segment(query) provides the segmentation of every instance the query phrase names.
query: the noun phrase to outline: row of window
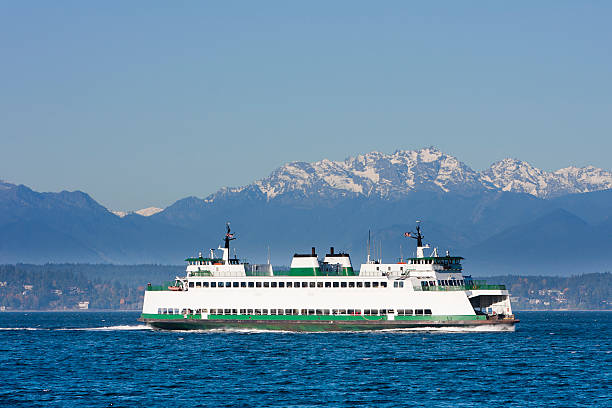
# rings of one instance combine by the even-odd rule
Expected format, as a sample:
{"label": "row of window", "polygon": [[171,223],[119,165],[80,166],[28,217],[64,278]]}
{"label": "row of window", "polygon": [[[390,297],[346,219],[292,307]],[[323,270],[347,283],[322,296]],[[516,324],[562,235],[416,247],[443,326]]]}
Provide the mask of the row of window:
{"label": "row of window", "polygon": [[[465,284],[465,280],[438,280],[437,283],[438,286],[462,286]],[[436,286],[436,281],[422,281],[421,284],[423,286]]]}
{"label": "row of window", "polygon": [[352,315],[357,316],[361,315],[368,316],[383,316],[389,314],[395,314],[399,316],[407,316],[432,315],[431,309],[362,309],[269,309],[194,309],[183,309],[179,312],[179,308],[158,308],[158,314],[196,314],[207,313],[217,315]]}
{"label": "row of window", "polygon": [[[348,282],[325,282],[321,281],[313,282],[277,282],[273,281],[255,282],[242,282],[196,281],[197,282],[189,281],[189,288],[231,288],[229,287],[238,288],[319,288],[374,288],[387,288],[387,282],[356,282],[352,281]],[[394,282],[394,287],[403,287],[403,282]]]}

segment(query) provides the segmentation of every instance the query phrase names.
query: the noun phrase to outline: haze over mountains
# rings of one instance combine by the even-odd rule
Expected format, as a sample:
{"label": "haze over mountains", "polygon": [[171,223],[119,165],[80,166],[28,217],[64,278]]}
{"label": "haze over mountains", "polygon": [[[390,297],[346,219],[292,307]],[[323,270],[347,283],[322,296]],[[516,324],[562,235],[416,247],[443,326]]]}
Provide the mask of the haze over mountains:
{"label": "haze over mountains", "polygon": [[162,211],[152,208],[140,212],[115,215],[82,192],[39,193],[21,185],[0,183],[0,263],[30,262],[181,263],[185,257],[221,244],[225,221],[231,221],[239,239],[235,242],[239,255],[254,261],[264,261],[270,245],[273,264],[289,264],[293,252],[304,252],[316,245],[321,255],[330,246],[350,252],[355,266],[364,261],[368,229],[371,229],[385,261],[395,261],[400,255],[409,256],[414,250],[414,241],[402,237],[403,232],[414,229],[414,220],[421,219],[427,241],[440,248],[466,257],[466,268],[476,275],[517,274],[569,274],[612,270],[608,254],[612,248],[612,172],[592,167],[569,167],[548,173],[520,160],[506,159],[479,173],[457,159],[434,148],[413,151],[397,151],[391,154],[372,152],[338,162],[323,160],[314,163],[294,162],[278,168],[269,176],[246,186],[224,188],[203,199],[192,197],[181,199]]}

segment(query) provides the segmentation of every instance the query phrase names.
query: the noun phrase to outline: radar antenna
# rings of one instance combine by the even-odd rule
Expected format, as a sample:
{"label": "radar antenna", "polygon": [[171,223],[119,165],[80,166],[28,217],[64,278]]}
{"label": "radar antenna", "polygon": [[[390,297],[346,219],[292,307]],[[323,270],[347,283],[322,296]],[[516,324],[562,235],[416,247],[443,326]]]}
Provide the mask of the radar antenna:
{"label": "radar antenna", "polygon": [[417,222],[416,229],[416,233],[411,234],[410,233],[410,237],[417,240],[417,247],[423,247],[423,240],[424,236],[421,234],[420,225],[420,221],[415,221]]}
{"label": "radar antenna", "polygon": [[224,239],[225,243],[225,247],[227,250],[228,257],[229,257],[230,241],[235,240],[234,234],[231,233],[230,224],[228,221],[226,224],[226,233]]}

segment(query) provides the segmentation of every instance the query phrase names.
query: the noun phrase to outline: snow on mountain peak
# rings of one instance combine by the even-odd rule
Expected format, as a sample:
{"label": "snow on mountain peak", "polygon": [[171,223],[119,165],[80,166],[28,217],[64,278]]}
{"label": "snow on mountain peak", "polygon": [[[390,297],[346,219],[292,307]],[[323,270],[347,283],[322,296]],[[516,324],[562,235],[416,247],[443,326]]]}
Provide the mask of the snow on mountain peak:
{"label": "snow on mountain peak", "polygon": [[495,163],[487,170],[482,173],[485,180],[489,181],[496,187],[504,191],[527,193],[542,198],[549,198],[572,193],[580,193],[603,190],[612,188],[612,172],[590,166],[579,168],[571,166],[552,172],[548,172],[534,167],[529,163],[515,159],[505,159]]}
{"label": "snow on mountain peak", "polygon": [[311,163],[301,162],[290,162],[276,169],[267,177],[259,180],[250,185],[236,188],[224,188],[206,198],[205,202],[211,202],[220,197],[248,191],[267,200],[283,197],[297,200],[318,198],[332,200],[336,198],[355,196],[386,198],[400,197],[415,191],[428,191],[470,193],[486,190],[497,190],[530,194],[542,198],[548,198],[565,194],[600,190],[612,188],[612,173],[590,166],[582,168],[569,167],[552,172],[541,170],[524,161],[508,158],[492,164],[489,169],[482,172],[475,171],[455,157],[447,154],[434,147],[428,147],[417,150],[398,150],[390,154],[374,151],[337,161],[326,159]]}
{"label": "snow on mountain peak", "polygon": [[111,212],[121,218],[122,218],[130,214],[136,214],[147,217],[158,213],[164,210],[162,208],[154,207],[148,207],[146,208],[134,211],[112,211],[111,209]]}

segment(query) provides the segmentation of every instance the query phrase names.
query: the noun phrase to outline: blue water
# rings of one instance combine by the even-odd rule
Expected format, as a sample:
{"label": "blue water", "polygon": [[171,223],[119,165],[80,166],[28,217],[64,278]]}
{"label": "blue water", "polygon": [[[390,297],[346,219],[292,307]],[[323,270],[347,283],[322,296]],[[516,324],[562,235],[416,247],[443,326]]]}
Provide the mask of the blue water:
{"label": "blue water", "polygon": [[440,406],[444,407],[467,406],[612,406],[612,313],[588,312],[523,312],[518,315],[521,321],[515,332],[438,332],[416,331],[369,333],[285,333],[246,331],[222,332],[160,332],[147,329],[136,322],[137,313],[0,313],[0,404],[7,406],[198,406],[295,407],[318,406],[346,407],[363,406]]}

